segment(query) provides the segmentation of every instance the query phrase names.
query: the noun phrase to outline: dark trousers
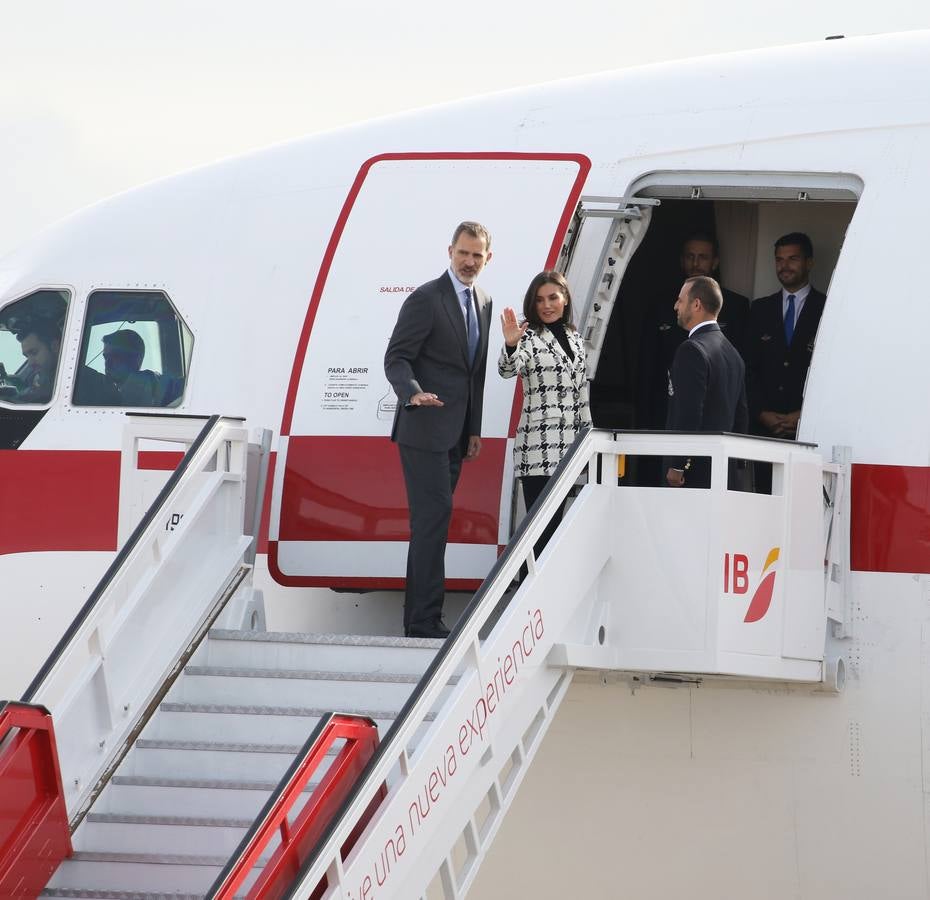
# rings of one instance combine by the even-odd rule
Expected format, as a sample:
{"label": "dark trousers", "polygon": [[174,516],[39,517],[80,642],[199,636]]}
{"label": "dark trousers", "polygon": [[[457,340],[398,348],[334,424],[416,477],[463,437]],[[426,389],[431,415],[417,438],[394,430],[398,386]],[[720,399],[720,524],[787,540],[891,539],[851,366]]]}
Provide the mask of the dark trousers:
{"label": "dark trousers", "polygon": [[398,444],[405,482],[409,509],[410,537],[407,560],[404,617],[404,631],[415,625],[431,624],[441,616],[444,594],[445,572],[444,558],[453,502],[453,493],[459,477],[462,461],[462,449],[458,444],[447,451],[431,451]]}
{"label": "dark trousers", "polygon": [[[549,476],[541,475],[537,476],[524,476],[520,479],[527,513],[542,492],[549,480]],[[534,546],[534,556],[538,559],[543,550],[562,519],[565,503],[564,499]],[[526,576],[525,567],[521,571],[521,577]]]}

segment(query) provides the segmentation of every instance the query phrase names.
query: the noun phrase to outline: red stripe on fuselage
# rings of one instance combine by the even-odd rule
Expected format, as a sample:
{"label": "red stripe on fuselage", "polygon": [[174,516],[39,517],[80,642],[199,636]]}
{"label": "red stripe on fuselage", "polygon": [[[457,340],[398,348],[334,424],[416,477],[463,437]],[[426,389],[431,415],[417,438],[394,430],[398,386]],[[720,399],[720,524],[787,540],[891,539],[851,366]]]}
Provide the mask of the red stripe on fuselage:
{"label": "red stripe on fuselage", "polygon": [[120,451],[20,450],[0,451],[0,555],[22,552],[58,551],[106,551],[116,549],[120,471]]}
{"label": "red stripe on fuselage", "polygon": [[184,455],[181,451],[139,451],[137,458],[137,466],[139,470],[164,471],[174,471],[180,463]]}
{"label": "red stripe on fuselage", "polygon": [[852,570],[862,571],[930,574],[930,467],[920,467],[856,464],[852,468],[850,559]]}
{"label": "red stripe on fuselage", "polygon": [[[116,549],[118,523],[121,454],[116,451],[16,450],[0,452],[0,555],[24,552],[69,551],[111,551]],[[139,451],[138,469],[150,471],[174,471],[184,455],[176,451]],[[271,452],[262,516],[258,552],[267,551],[269,512],[276,454]]]}
{"label": "red stripe on fuselage", "polygon": [[[279,541],[409,541],[408,508],[398,448],[386,437],[303,436],[290,438],[284,476]],[[484,438],[479,459],[463,463],[454,499],[453,515],[449,530],[449,543],[497,545],[502,470],[507,443],[503,438]]]}
{"label": "red stripe on fuselage", "polygon": [[[278,542],[269,542],[267,554],[268,568],[276,583],[284,586],[301,587],[317,587],[363,591],[372,590],[403,590],[405,586],[405,578],[377,577],[332,577],[299,575],[294,576],[283,573],[278,566]],[[481,585],[482,581],[478,579],[446,579],[445,586],[446,591],[475,592]]]}
{"label": "red stripe on fuselage", "polygon": [[[65,551],[111,551],[116,549],[119,495],[120,451],[19,450],[0,451],[0,555],[22,552]],[[852,570],[889,573],[930,574],[930,467],[881,466],[856,463],[852,475],[851,560]],[[311,462],[301,448],[293,459],[301,461],[290,477],[305,479],[312,486],[308,501],[318,503],[332,515],[348,512],[372,523],[379,521],[370,508],[375,497],[382,512],[401,509],[401,514],[388,516],[388,534],[376,527],[373,534],[356,536],[357,540],[406,540],[406,503],[397,450],[384,438],[291,438],[292,443],[332,442],[325,452],[347,454],[360,463],[349,470],[377,473],[375,490],[366,478],[358,484],[320,485],[314,482]],[[449,539],[455,542],[497,544],[491,521],[496,522],[499,508],[499,479],[488,479],[486,466],[498,472],[507,443],[501,439],[485,439],[480,460],[464,465]],[[315,582],[337,587],[386,588],[402,585],[400,578],[321,578]],[[319,523],[298,513],[292,520],[295,533],[314,532]],[[448,582],[448,589],[475,589],[474,581]],[[261,550],[266,545],[268,506],[266,493]],[[292,579],[280,574],[275,579],[285,585]],[[268,546],[270,565],[276,548]],[[296,578],[294,584],[306,584],[308,579]],[[281,539],[294,539],[288,532]]]}

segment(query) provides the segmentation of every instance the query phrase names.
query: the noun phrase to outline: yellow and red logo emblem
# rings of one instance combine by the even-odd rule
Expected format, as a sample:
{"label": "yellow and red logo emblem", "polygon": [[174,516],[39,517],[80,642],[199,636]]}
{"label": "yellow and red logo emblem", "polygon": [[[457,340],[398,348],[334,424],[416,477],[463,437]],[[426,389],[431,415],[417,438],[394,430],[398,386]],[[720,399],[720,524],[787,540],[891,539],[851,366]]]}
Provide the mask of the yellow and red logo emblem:
{"label": "yellow and red logo emblem", "polygon": [[[767,555],[760,581],[753,594],[744,619],[745,623],[757,622],[767,614],[772,601],[777,572],[774,567],[779,558],[779,547],[773,547]],[[748,571],[749,567],[749,558],[744,554],[732,554],[726,553],[724,559],[724,593],[745,594],[749,591]]]}

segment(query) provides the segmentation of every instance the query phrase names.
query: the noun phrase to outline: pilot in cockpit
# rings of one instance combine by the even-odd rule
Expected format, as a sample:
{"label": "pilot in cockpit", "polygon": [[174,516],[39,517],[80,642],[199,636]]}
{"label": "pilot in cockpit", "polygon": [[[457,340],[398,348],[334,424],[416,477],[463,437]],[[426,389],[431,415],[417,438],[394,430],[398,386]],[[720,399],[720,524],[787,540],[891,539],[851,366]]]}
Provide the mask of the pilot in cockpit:
{"label": "pilot in cockpit", "polygon": [[75,406],[117,406],[150,407],[167,406],[178,398],[183,390],[183,380],[168,378],[152,370],[142,368],[146,353],[145,341],[138,331],[131,328],[120,328],[102,336],[102,350],[98,355],[103,357],[104,371],[100,372],[88,363],[79,367],[74,398]]}
{"label": "pilot in cockpit", "polygon": [[60,329],[50,322],[40,318],[25,324],[16,334],[26,361],[23,367],[12,376],[0,365],[0,380],[8,391],[4,391],[4,398],[9,402],[27,404],[46,404],[51,398],[54,387],[60,349]]}
{"label": "pilot in cockpit", "polygon": [[155,372],[141,369],[145,353],[145,344],[139,333],[131,329],[120,329],[102,337],[105,376],[119,396],[119,405],[138,406],[161,406],[159,380]]}

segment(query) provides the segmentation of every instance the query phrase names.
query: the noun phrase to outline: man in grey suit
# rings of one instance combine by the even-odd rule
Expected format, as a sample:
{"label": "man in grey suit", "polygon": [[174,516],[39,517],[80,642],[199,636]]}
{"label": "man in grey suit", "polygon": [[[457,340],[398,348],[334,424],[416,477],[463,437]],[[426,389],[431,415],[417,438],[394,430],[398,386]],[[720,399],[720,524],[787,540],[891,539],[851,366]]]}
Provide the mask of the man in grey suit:
{"label": "man in grey suit", "polygon": [[465,221],[456,228],[449,249],[450,267],[440,277],[417,288],[404,302],[388,344],[384,361],[385,373],[399,399],[391,436],[398,445],[406,487],[410,519],[410,541],[408,550],[404,620],[406,637],[445,638],[449,633],[441,619],[445,579],[444,557],[452,508],[452,498],[463,460],[474,460],[479,454],[483,396],[492,300],[474,282],[491,257],[488,229],[476,222]]}
{"label": "man in grey suit", "polygon": [[[685,280],[675,306],[679,326],[689,332],[688,338],[676,350],[669,377],[669,406],[666,428],[673,431],[746,432],[748,427],[748,412],[745,384],[745,366],[740,355],[723,334],[716,320],[723,302],[721,289],[715,279],[705,276],[697,276]],[[710,471],[709,458],[671,460],[666,476],[667,483],[674,487],[710,487]]]}

